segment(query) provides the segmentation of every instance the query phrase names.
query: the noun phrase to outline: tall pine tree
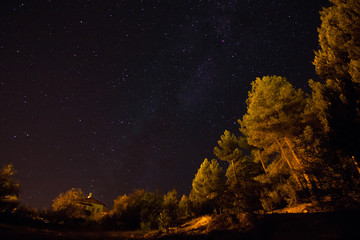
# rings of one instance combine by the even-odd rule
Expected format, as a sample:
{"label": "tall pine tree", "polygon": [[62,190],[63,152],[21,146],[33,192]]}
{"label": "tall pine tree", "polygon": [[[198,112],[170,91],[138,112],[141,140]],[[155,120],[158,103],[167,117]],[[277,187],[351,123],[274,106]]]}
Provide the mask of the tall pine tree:
{"label": "tall pine tree", "polygon": [[218,162],[213,158],[210,163],[206,158],[201,165],[192,183],[192,189],[190,195],[190,199],[196,211],[200,213],[211,212],[218,204],[221,196],[225,188],[225,181],[223,171]]}
{"label": "tall pine tree", "polygon": [[[311,179],[307,172],[307,161],[303,159],[299,153],[301,149],[301,143],[306,127],[304,120],[304,112],[306,104],[306,100],[301,89],[297,90],[283,77],[275,76],[266,76],[262,78],[258,78],[252,83],[252,87],[247,100],[247,112],[239,122],[241,126],[241,131],[246,137],[249,144],[257,148],[252,151],[252,155],[256,161],[261,162],[264,172],[262,176],[257,177],[257,180],[267,185],[269,189],[268,194],[273,195],[272,189],[279,189],[286,190],[286,194],[281,194],[284,198],[287,193],[293,195],[285,197],[292,200],[288,202],[294,203],[296,198],[293,194],[295,192],[304,192],[310,193],[313,186]],[[279,207],[283,204],[277,204]]]}
{"label": "tall pine tree", "polygon": [[341,155],[355,156],[357,160],[360,156],[360,151],[358,147],[360,139],[357,133],[360,129],[359,121],[360,89],[360,2],[356,0],[330,0],[334,5],[324,9],[320,12],[322,22],[321,26],[318,30],[319,34],[319,44],[320,48],[315,55],[314,63],[316,71],[323,81],[323,86],[321,91],[322,97],[328,104],[323,106],[321,112],[325,113],[326,119],[328,126],[331,147],[337,151],[341,151]]}

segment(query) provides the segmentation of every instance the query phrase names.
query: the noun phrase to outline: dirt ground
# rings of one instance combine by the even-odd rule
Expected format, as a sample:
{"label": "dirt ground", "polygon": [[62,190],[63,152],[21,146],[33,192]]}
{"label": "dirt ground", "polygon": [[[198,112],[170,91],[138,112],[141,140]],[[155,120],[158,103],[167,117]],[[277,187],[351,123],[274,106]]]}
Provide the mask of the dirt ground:
{"label": "dirt ground", "polygon": [[170,234],[161,233],[157,231],[153,231],[145,233],[141,231],[96,231],[92,230],[70,231],[62,231],[13,226],[4,224],[0,224],[0,239],[5,240],[9,239],[14,240],[28,240],[32,239],[41,240],[49,239],[76,240],[82,239],[87,240],[94,240],[137,239],[159,239],[163,240],[168,239],[178,240],[183,239],[257,239],[289,239],[293,240],[300,239],[360,239],[360,211],[343,211],[341,212],[324,213],[278,214],[268,214],[259,216],[254,228],[248,232],[228,231],[223,231],[213,232],[206,234],[188,234],[184,233]]}

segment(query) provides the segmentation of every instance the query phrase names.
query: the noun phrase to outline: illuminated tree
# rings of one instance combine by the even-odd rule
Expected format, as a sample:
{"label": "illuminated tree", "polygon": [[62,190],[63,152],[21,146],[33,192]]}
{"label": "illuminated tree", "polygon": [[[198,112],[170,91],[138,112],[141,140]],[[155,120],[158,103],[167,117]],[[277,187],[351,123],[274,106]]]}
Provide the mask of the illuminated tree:
{"label": "illuminated tree", "polygon": [[220,160],[225,161],[229,163],[229,169],[231,168],[233,172],[232,176],[233,176],[234,183],[237,182],[236,176],[236,172],[234,162],[238,161],[242,155],[242,151],[239,148],[240,146],[238,138],[233,134],[232,135],[229,131],[225,130],[224,134],[222,135],[220,140],[218,140],[218,143],[219,147],[216,146],[214,149],[214,153]]}
{"label": "illuminated tree", "polygon": [[14,167],[12,164],[8,164],[3,166],[0,170],[0,212],[9,211],[15,208],[19,203],[19,197],[20,187],[19,183],[18,183],[12,179],[12,177],[15,173]]}
{"label": "illuminated tree", "polygon": [[246,137],[249,144],[261,149],[268,148],[273,144],[278,144],[274,140],[286,137],[299,135],[301,131],[301,120],[305,105],[305,101],[302,89],[296,90],[293,87],[285,78],[277,76],[266,76],[261,79],[257,78],[252,84],[252,89],[249,93],[247,101],[247,112],[240,123],[242,128],[241,130]]}
{"label": "illuminated tree", "polygon": [[257,185],[254,180],[254,177],[259,174],[259,165],[255,163],[253,158],[247,155],[244,155],[240,149],[244,149],[249,153],[250,147],[244,137],[238,137],[226,130],[220,138],[218,145],[214,149],[214,154],[221,160],[228,162],[228,167],[226,172],[228,191],[223,197],[222,201],[222,205],[226,206],[229,208],[235,208],[241,211],[245,211],[256,208],[256,191]]}
{"label": "illuminated tree", "polygon": [[326,91],[325,86],[319,82],[316,82],[312,80],[309,80],[309,86],[312,91],[310,96],[306,98],[307,103],[304,112],[304,120],[307,126],[310,126],[313,130],[317,132],[321,132],[322,135],[327,134],[331,131],[330,130],[327,112],[329,105],[331,104],[328,99],[324,96],[324,92]]}
{"label": "illuminated tree", "polygon": [[[307,171],[308,161],[302,157],[301,151],[303,134],[306,127],[304,115],[306,100],[301,89],[297,90],[283,77],[275,76],[266,76],[262,78],[258,78],[252,83],[252,87],[247,100],[247,112],[239,122],[241,126],[241,131],[246,137],[249,144],[255,147],[252,151],[252,156],[255,162],[260,162],[264,173],[255,179],[266,185],[267,191],[271,196],[274,189],[296,189],[287,191],[286,195],[295,192],[306,192],[310,193],[313,187],[312,180]],[[288,198],[292,198],[297,196],[288,196]],[[266,193],[263,197],[267,198]],[[292,199],[290,202],[295,203]],[[284,194],[280,194],[284,198]]]}
{"label": "illuminated tree", "polygon": [[228,162],[229,164],[226,174],[227,178],[227,182],[230,186],[234,186],[244,182],[250,180],[258,174],[258,168],[254,161],[249,156],[243,155],[241,149],[249,150],[251,148],[247,143],[246,138],[242,137],[238,138],[233,134],[226,130],[225,130],[224,134],[220,138],[222,139],[218,140],[218,145],[214,149],[214,153],[220,160]]}
{"label": "illuminated tree", "polygon": [[177,192],[175,189],[171,191],[164,195],[162,205],[162,210],[159,216],[159,225],[161,229],[166,229],[175,225],[177,221],[178,213],[179,201],[177,196]]}
{"label": "illuminated tree", "polygon": [[192,188],[190,196],[190,199],[194,207],[200,212],[206,212],[211,211],[215,208],[216,204],[219,200],[225,188],[225,183],[223,171],[218,162],[214,159],[210,162],[206,158],[201,165],[192,183]]}
{"label": "illuminated tree", "polygon": [[183,195],[180,200],[179,203],[179,216],[183,216],[187,217],[191,215],[191,202],[189,198],[185,195]]}
{"label": "illuminated tree", "polygon": [[225,130],[223,136],[222,134],[219,141],[218,139],[218,143],[219,147],[215,147],[214,150],[214,154],[220,159],[227,162],[231,163],[232,161],[236,161],[241,157],[242,153],[240,149],[240,142],[238,138],[227,130]]}
{"label": "illuminated tree", "polygon": [[85,198],[85,197],[81,189],[79,188],[72,188],[64,193],[60,193],[58,197],[53,200],[52,209],[55,213],[56,212],[65,217],[74,218],[85,218],[85,211],[77,204],[79,199],[80,200]]}
{"label": "illuminated tree", "polygon": [[[249,144],[254,146],[261,151],[253,152],[255,159],[261,162],[265,173],[271,172],[274,167],[279,167],[278,161],[284,161],[297,181],[301,185],[297,175],[297,171],[303,169],[303,164],[296,153],[294,143],[297,137],[302,134],[304,127],[302,122],[304,109],[306,102],[301,89],[295,90],[293,87],[285,78],[277,76],[266,76],[261,79],[257,78],[252,84],[252,88],[247,99],[247,112],[243,117],[242,121],[239,121],[242,133],[245,135]],[[280,157],[275,157],[277,153]]]}

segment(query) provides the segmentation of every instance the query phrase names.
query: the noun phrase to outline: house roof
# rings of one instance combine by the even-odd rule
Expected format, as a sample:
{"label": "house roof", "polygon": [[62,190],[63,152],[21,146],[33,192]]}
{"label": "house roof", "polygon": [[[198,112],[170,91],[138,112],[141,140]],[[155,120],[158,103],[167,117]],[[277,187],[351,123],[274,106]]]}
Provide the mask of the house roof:
{"label": "house roof", "polygon": [[78,201],[80,204],[89,205],[96,204],[105,206],[105,204],[99,201],[94,198],[90,197],[90,198],[79,199]]}

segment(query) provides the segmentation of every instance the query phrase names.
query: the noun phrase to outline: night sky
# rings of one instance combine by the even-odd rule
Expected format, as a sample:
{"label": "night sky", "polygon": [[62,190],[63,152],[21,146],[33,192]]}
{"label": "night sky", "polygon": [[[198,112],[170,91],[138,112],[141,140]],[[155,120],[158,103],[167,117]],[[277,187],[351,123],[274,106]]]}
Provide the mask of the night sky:
{"label": "night sky", "polygon": [[313,65],[314,51],[318,49],[317,29],[320,25],[319,10],[330,3],[325,0],[310,0],[292,1],[288,0],[172,1],[131,0],[123,1],[11,1],[0,2],[0,164],[13,163],[18,173],[14,176],[21,184],[21,202],[37,208],[49,207],[57,195],[73,187],[81,188],[85,194],[92,192],[96,198],[111,208],[114,199],[118,196],[130,192],[137,187],[152,191],[157,189],[164,193],[174,188],[181,194],[189,194],[192,180],[204,158],[213,158],[213,149],[225,128],[237,134],[239,125],[235,122],[247,111],[245,101],[252,81],[265,75],[280,75],[285,77],[296,87],[306,88],[308,78],[317,79]]}

